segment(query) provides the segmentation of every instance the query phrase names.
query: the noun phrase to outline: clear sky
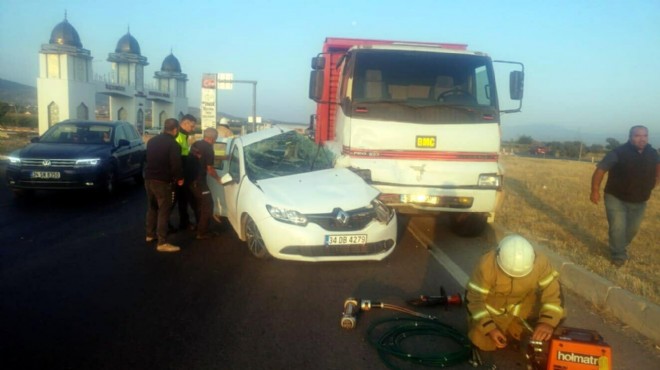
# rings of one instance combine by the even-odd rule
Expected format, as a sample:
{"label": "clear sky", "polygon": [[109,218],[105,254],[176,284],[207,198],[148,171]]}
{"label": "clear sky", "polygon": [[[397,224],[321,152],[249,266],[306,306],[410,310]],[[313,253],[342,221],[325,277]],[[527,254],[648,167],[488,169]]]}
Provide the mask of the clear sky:
{"label": "clear sky", "polygon": [[[38,75],[38,53],[42,44],[48,43],[52,29],[66,17],[78,32],[84,48],[92,51],[94,74],[109,74],[108,54],[114,52],[117,42],[128,30],[139,42],[143,56],[149,58],[144,79],[149,82],[170,51],[180,60],[183,72],[188,75],[188,94],[191,106],[199,106],[202,73],[232,72],[235,79],[257,80],[257,114],[266,118],[305,123],[315,108],[308,98],[310,59],[320,51],[325,36],[437,42],[467,43],[470,49],[486,52],[495,59],[519,61],[525,64],[526,79],[523,112],[503,116],[503,127],[529,125],[559,125],[586,133],[596,131],[617,133],[625,139],[625,133],[632,124],[645,124],[654,132],[660,131],[660,0],[598,1],[553,0],[545,1],[346,0],[318,1],[306,0],[276,1],[254,0],[227,1],[109,0],[0,0],[0,78],[35,86]],[[238,116],[252,115],[252,85],[243,84],[228,92],[221,92],[218,102],[219,110]]]}

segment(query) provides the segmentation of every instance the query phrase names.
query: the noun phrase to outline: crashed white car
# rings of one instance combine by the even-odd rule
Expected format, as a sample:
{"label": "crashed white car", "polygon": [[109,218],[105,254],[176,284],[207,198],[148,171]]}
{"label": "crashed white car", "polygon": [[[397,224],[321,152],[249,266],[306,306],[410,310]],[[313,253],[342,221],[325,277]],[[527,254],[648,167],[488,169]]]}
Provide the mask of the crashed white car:
{"label": "crashed white car", "polygon": [[222,181],[222,186],[211,179],[209,183],[214,200],[215,216],[226,217],[241,240],[246,241],[250,252],[258,258],[274,257],[280,259],[307,261],[336,261],[381,260],[393,252],[397,237],[397,222],[394,211],[377,199],[379,192],[350,170],[343,168],[332,168],[332,159],[329,152],[304,135],[276,128],[272,128],[232,139],[228,149],[229,157],[219,171]]}

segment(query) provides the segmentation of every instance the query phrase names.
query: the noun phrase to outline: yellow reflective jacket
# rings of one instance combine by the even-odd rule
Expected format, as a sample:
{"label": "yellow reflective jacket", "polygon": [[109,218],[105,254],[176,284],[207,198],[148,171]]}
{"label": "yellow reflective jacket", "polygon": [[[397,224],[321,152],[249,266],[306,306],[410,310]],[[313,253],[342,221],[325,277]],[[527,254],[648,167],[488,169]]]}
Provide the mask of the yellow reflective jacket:
{"label": "yellow reflective jacket", "polygon": [[190,151],[190,145],[188,141],[188,134],[184,133],[182,129],[179,129],[177,136],[175,138],[176,142],[178,143],[181,148],[181,155],[184,156],[188,156],[188,155]]}
{"label": "yellow reflective jacket", "polygon": [[[467,287],[466,297],[468,312],[469,337],[484,336],[497,327],[506,334],[506,332],[519,339],[523,326],[527,326],[531,330],[525,321],[529,318],[536,317],[536,312],[531,312],[536,306],[538,310],[538,323],[546,323],[554,327],[558,325],[564,314],[560,285],[558,279],[559,275],[557,271],[553,269],[547,257],[537,252],[532,272],[522,278],[513,278],[503,272],[496,263],[496,250],[492,250],[482,256],[469,281]],[[519,330],[511,330],[514,325]]]}

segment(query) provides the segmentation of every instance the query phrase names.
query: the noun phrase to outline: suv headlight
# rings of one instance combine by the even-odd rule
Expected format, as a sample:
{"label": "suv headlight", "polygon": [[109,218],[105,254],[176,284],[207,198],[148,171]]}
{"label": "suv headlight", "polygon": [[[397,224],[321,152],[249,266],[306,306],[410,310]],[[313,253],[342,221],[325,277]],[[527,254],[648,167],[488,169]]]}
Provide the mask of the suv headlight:
{"label": "suv headlight", "polygon": [[21,160],[19,157],[15,156],[10,156],[8,157],[9,163],[10,165],[15,166],[20,166],[21,164]]}
{"label": "suv headlight", "polygon": [[271,216],[277,220],[283,222],[301,226],[305,226],[307,224],[307,220],[306,216],[297,211],[283,208],[266,205],[268,211]]}
{"label": "suv headlight", "polygon": [[392,219],[394,215],[394,211],[378,199],[374,199],[371,203],[375,210],[377,221],[387,224]]}
{"label": "suv headlight", "polygon": [[76,168],[77,167],[92,167],[98,165],[100,162],[100,158],[89,158],[85,159],[77,159],[75,163]]}

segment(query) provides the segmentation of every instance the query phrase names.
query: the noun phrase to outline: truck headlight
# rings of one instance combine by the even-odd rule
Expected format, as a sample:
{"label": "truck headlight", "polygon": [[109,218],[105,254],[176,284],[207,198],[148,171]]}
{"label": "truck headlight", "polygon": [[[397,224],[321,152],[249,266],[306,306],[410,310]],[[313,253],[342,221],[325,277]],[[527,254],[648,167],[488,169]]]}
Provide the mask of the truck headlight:
{"label": "truck headlight", "polygon": [[495,173],[489,174],[480,174],[478,180],[478,186],[486,188],[499,189],[502,184],[502,176]]}
{"label": "truck headlight", "polygon": [[305,226],[307,224],[307,220],[306,216],[297,211],[283,208],[266,205],[266,207],[270,215],[277,220],[283,222],[301,226]]}

